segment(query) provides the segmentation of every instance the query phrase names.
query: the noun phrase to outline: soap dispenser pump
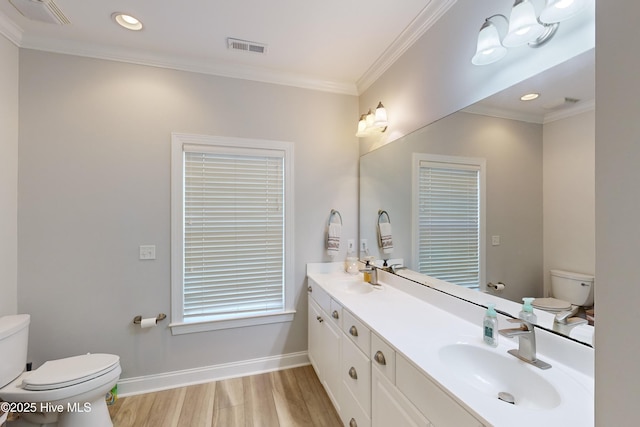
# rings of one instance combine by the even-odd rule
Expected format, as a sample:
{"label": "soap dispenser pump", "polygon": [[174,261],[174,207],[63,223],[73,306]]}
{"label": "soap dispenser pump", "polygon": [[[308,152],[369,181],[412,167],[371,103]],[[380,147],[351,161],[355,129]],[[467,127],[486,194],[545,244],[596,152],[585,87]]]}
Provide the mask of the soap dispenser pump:
{"label": "soap dispenser pump", "polygon": [[495,304],[489,303],[483,322],[483,339],[485,343],[493,347],[497,347],[498,343],[498,323],[497,314],[495,310]]}
{"label": "soap dispenser pump", "polygon": [[536,323],[537,317],[533,310],[532,301],[536,298],[526,297],[522,298],[523,302],[522,310],[519,313],[519,318],[527,321],[531,323]]}

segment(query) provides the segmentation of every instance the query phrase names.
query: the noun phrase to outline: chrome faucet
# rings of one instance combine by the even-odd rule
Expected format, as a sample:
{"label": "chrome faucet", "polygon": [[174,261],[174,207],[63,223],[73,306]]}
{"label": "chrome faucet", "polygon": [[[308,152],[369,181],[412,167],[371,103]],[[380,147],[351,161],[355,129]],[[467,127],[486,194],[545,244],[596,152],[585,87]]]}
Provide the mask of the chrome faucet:
{"label": "chrome faucet", "polygon": [[381,286],[378,282],[377,268],[376,267],[371,265],[367,262],[366,266],[358,271],[365,273],[365,279],[368,273],[369,280],[365,280],[369,283],[374,286]]}
{"label": "chrome faucet", "polygon": [[535,332],[533,324],[525,320],[519,319],[507,319],[508,322],[513,323],[518,323],[522,326],[518,328],[503,329],[499,330],[499,333],[504,336],[509,338],[518,337],[519,341],[519,346],[517,350],[515,349],[509,350],[508,353],[520,359],[541,369],[547,369],[551,368],[551,365],[536,358],[536,349]]}

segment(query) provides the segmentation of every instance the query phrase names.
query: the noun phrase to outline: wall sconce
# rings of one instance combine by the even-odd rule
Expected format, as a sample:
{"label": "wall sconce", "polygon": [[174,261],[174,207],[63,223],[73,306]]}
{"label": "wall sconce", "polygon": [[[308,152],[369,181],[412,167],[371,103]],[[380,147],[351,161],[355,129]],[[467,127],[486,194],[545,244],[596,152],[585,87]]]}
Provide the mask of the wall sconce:
{"label": "wall sconce", "polygon": [[[539,47],[545,44],[555,35],[560,22],[571,18],[584,9],[588,0],[546,0],[544,8],[539,17],[536,17],[533,4],[528,0],[515,0],[509,19],[501,14],[496,14],[486,18],[479,32],[476,52],[472,59],[473,65],[486,65],[500,60],[507,54],[507,47],[515,47],[525,45],[532,47]],[[506,34],[501,41],[495,19],[499,17],[505,21],[507,28]]]}
{"label": "wall sconce", "polygon": [[374,113],[369,109],[368,113],[361,115],[358,124],[356,136],[361,137],[371,136],[377,132],[385,132],[388,125],[388,121],[386,109],[380,101]]}

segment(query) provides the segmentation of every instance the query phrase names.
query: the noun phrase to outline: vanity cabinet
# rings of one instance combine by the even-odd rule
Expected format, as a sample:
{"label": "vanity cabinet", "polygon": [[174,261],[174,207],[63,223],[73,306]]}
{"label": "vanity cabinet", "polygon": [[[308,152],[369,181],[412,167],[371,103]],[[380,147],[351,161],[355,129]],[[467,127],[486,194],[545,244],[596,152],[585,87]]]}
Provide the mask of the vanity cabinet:
{"label": "vanity cabinet", "polygon": [[483,424],[474,417],[448,395],[419,370],[412,365],[404,356],[398,355],[396,361],[396,386],[401,393],[431,422],[434,427],[444,427],[448,426],[463,427],[483,427]]}
{"label": "vanity cabinet", "polygon": [[[318,286],[314,295],[310,284],[310,296],[308,306],[308,349],[310,361],[336,409],[340,413],[341,401],[340,397],[341,381],[340,370],[341,332],[339,326],[335,324],[340,320],[341,314],[337,311],[339,307],[335,307],[336,319],[326,312],[315,300],[315,296],[319,295],[322,302],[322,294],[328,297]],[[326,307],[331,308],[331,298],[326,300]]]}
{"label": "vanity cabinet", "polygon": [[309,358],[318,376],[346,427],[483,427],[481,423],[417,368],[403,355],[398,352],[366,324],[309,278],[309,344]]}

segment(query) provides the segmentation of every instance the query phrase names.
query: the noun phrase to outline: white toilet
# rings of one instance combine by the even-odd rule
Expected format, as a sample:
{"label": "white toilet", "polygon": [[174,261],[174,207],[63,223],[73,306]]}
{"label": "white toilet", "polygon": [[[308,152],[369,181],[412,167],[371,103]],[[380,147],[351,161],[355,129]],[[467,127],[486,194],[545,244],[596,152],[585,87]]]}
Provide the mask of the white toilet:
{"label": "white toilet", "polygon": [[42,366],[33,371],[25,372],[27,357],[28,335],[30,316],[24,314],[0,317],[0,400],[8,402],[20,402],[32,404],[29,410],[20,414],[20,418],[9,426],[74,427],[113,427],[104,397],[114,386],[118,380],[121,372],[118,356],[109,354],[90,354],[45,362]]}
{"label": "white toilet", "polygon": [[550,270],[551,282],[551,293],[554,297],[546,298],[536,298],[532,304],[535,308],[554,313],[569,311],[578,307],[589,307],[593,305],[594,285],[594,276],[559,270]]}

